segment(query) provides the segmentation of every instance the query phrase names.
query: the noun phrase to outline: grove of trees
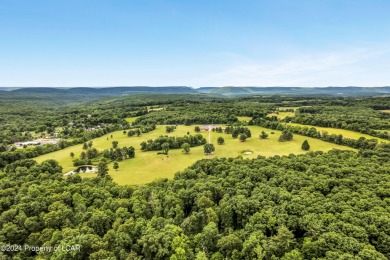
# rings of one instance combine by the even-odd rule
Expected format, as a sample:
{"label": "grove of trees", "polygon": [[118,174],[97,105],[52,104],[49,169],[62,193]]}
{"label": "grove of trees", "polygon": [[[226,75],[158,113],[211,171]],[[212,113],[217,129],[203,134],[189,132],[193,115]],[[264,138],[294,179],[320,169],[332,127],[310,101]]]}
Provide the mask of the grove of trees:
{"label": "grove of trees", "polygon": [[199,146],[204,144],[208,141],[200,134],[197,134],[193,135],[186,135],[182,137],[162,136],[161,136],[154,140],[151,140],[145,141],[140,144],[141,146],[141,150],[144,151],[155,151],[162,150],[162,146],[165,142],[168,145],[164,145],[171,149],[176,149],[181,148],[183,144],[187,143],[188,144],[192,147]]}

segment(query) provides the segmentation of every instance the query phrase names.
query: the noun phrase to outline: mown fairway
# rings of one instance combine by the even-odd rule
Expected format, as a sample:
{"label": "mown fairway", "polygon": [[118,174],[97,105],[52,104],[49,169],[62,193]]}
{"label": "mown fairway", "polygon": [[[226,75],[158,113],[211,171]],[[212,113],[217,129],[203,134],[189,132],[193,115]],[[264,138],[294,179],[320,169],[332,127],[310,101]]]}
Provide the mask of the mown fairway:
{"label": "mown fairway", "polygon": [[295,123],[286,123],[289,125],[293,126],[310,127],[308,128],[312,127],[316,128],[319,131],[325,131],[329,133],[330,134],[339,134],[343,135],[343,137],[354,139],[359,139],[360,137],[364,137],[367,139],[376,139],[380,141],[378,142],[390,142],[390,141],[383,139],[375,137],[365,134],[348,130],[334,128],[322,127],[316,126],[306,125]]}
{"label": "mown fairway", "polygon": [[[156,151],[141,152],[140,147],[140,142],[156,138],[161,135],[165,135],[165,126],[157,126],[156,130],[145,134],[139,137],[129,137],[121,131],[114,132],[93,140],[93,146],[100,151],[107,148],[111,147],[114,140],[119,142],[119,147],[126,146],[132,146],[136,148],[136,157],[119,163],[119,170],[112,170],[112,162],[109,166],[111,175],[116,182],[120,184],[142,184],[150,182],[158,178],[172,178],[175,173],[184,169],[198,160],[205,158],[220,157],[235,157],[240,155],[246,158],[253,158],[259,155],[267,156],[278,155],[283,155],[305,153],[301,148],[302,142],[306,139],[308,140],[312,151],[316,151],[320,150],[325,151],[335,148],[353,150],[347,147],[325,142],[317,139],[294,135],[294,140],[289,142],[279,142],[280,131],[263,128],[255,126],[249,126],[252,133],[252,138],[248,138],[246,142],[241,142],[227,134],[210,132],[211,142],[215,145],[216,149],[214,155],[208,156],[203,154],[203,146],[191,148],[190,154],[184,154],[181,149],[170,150],[168,156],[162,155],[158,155]],[[60,162],[63,167],[63,171],[66,172],[74,169],[70,153],[73,152],[78,157],[82,151],[82,144],[70,147],[35,158],[39,162],[49,159],[54,159]],[[183,136],[189,132],[195,135],[194,126],[180,126],[169,136]],[[263,130],[269,134],[269,138],[263,140],[259,139],[259,135]],[[221,135],[225,140],[225,145],[217,145],[217,139]],[[201,134],[208,140],[209,132],[202,131]],[[83,174],[83,176],[93,176],[93,174]],[[253,152],[250,154],[243,154],[248,151]]]}

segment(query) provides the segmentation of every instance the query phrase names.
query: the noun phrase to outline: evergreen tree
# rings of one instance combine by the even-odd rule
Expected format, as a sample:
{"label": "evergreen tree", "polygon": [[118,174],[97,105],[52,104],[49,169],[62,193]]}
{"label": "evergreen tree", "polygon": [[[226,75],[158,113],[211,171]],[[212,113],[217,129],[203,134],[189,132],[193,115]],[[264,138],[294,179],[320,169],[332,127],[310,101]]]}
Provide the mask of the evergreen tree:
{"label": "evergreen tree", "polygon": [[310,148],[310,146],[307,140],[303,140],[305,141],[302,143],[302,147],[301,145],[302,150],[308,151]]}

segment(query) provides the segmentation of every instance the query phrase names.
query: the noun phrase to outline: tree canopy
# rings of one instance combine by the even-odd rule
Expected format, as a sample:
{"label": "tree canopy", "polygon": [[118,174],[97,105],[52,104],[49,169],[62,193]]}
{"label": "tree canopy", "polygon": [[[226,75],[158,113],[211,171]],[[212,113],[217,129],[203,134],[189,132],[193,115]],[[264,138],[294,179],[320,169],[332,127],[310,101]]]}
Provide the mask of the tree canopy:
{"label": "tree canopy", "polygon": [[[390,217],[388,202],[390,198],[389,189],[390,147],[386,145],[374,150],[367,150],[357,154],[350,151],[310,152],[304,155],[275,156],[270,158],[260,157],[255,159],[227,158],[201,160],[189,168],[175,175],[173,180],[161,180],[139,187],[119,186],[107,175],[96,178],[81,179],[78,174],[64,178],[59,173],[62,169],[53,159],[39,164],[32,160],[21,160],[7,166],[0,182],[2,190],[0,224],[0,239],[3,244],[66,245],[76,244],[81,246],[81,251],[40,252],[39,256],[49,258],[86,259],[114,258],[153,259],[179,258],[184,259],[217,259],[221,258],[238,259],[276,259],[300,259],[327,258],[386,259],[390,257],[390,250],[388,225]],[[34,257],[36,253],[25,251],[15,252],[1,252],[2,256]]]}

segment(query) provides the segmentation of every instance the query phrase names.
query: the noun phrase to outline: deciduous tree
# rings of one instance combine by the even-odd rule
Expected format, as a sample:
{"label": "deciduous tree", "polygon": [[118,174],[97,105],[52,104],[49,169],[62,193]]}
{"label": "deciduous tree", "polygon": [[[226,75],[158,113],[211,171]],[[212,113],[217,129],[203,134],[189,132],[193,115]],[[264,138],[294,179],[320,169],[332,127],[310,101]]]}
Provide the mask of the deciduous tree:
{"label": "deciduous tree", "polygon": [[190,146],[191,148],[190,144],[186,143],[183,143],[181,147],[183,149],[183,153],[184,151],[187,155],[190,151]]}
{"label": "deciduous tree", "polygon": [[264,131],[262,131],[259,137],[261,138],[259,139],[264,139],[268,138],[268,134]]}
{"label": "deciduous tree", "polygon": [[209,155],[215,151],[215,148],[213,144],[205,144],[204,147],[204,153],[208,155]]}
{"label": "deciduous tree", "polygon": [[119,166],[118,162],[115,161],[113,164],[113,169],[116,170],[120,167]]}
{"label": "deciduous tree", "polygon": [[98,165],[98,169],[97,173],[98,177],[104,177],[108,174],[108,170],[109,170],[108,166],[105,160],[101,160]]}
{"label": "deciduous tree", "polygon": [[169,143],[166,142],[161,145],[162,151],[165,155],[168,155],[169,149]]}
{"label": "deciduous tree", "polygon": [[241,142],[245,142],[247,138],[247,135],[245,134],[241,134],[240,136],[240,140]]}

